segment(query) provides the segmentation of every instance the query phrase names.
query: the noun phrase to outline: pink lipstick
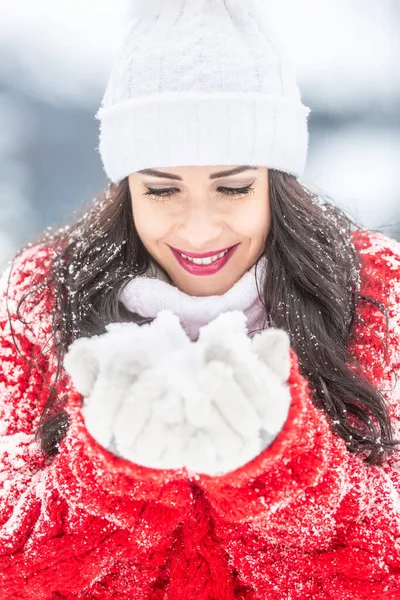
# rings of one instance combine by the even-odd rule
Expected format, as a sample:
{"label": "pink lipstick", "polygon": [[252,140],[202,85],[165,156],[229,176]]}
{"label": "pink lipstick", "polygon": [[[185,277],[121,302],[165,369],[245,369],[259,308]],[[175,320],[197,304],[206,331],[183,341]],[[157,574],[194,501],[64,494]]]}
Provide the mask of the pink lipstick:
{"label": "pink lipstick", "polygon": [[[180,265],[189,273],[195,275],[211,275],[222,269],[232,256],[239,244],[234,245],[234,246],[216,251],[199,254],[200,253],[185,252],[177,249],[170,246],[171,249]],[[224,253],[223,256],[208,264],[197,264],[188,259],[190,258],[203,259],[216,255]]]}

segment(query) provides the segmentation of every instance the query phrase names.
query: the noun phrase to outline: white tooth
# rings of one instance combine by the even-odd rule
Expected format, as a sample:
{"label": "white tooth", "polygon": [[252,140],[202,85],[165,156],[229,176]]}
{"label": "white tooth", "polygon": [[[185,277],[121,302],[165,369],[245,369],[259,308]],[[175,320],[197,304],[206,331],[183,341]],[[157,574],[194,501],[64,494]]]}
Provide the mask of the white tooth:
{"label": "white tooth", "polygon": [[183,254],[181,254],[185,259],[190,261],[194,263],[195,264],[202,265],[206,265],[210,264],[223,257],[227,252],[228,251],[226,251],[216,255],[202,259],[197,259],[189,257]]}

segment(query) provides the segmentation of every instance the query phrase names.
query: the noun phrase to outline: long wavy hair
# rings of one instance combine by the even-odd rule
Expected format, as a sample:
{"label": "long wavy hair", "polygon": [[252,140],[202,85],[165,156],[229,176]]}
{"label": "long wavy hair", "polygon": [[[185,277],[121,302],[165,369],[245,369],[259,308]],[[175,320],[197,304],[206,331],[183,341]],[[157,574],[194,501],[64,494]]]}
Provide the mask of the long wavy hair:
{"label": "long wavy hair", "polygon": [[[259,293],[265,309],[265,326],[280,327],[289,333],[291,344],[298,356],[301,372],[308,379],[314,403],[326,412],[334,432],[344,439],[350,452],[359,452],[369,464],[382,464],[386,454],[397,449],[384,397],[374,386],[348,349],[352,331],[357,316],[356,309],[360,299],[370,303],[384,312],[386,320],[386,339],[379,342],[387,345],[388,317],[384,306],[372,298],[359,295],[361,260],[351,238],[352,231],[360,228],[345,213],[318,194],[309,190],[292,175],[269,169],[269,186],[271,225],[264,251],[268,264],[264,287]],[[48,457],[55,456],[69,425],[69,417],[63,406],[66,399],[57,393],[56,385],[67,349],[75,339],[105,333],[105,326],[112,322],[135,322],[140,324],[151,321],[127,310],[118,299],[119,288],[133,275],[142,275],[149,266],[151,257],[143,244],[135,227],[128,178],[117,184],[109,184],[106,190],[81,212],[72,224],[53,231],[50,227],[34,242],[51,248],[50,270],[19,300],[17,314],[28,295],[40,290],[53,290],[52,338],[57,365],[55,380],[52,384],[42,375],[50,390],[36,433],[42,450]]]}

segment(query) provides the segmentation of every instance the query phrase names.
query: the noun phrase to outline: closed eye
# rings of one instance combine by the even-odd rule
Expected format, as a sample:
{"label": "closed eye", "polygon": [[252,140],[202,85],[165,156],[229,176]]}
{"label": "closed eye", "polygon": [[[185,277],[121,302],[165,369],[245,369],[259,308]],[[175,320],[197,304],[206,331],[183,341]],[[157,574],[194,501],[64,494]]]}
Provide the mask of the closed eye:
{"label": "closed eye", "polygon": [[[225,196],[232,197],[241,197],[247,195],[254,192],[254,189],[250,183],[249,185],[244,187],[238,188],[231,188],[220,186],[216,189]],[[158,199],[162,198],[167,199],[169,198],[177,192],[179,193],[179,189],[175,188],[169,188],[159,189],[147,188],[148,191],[144,194],[145,196],[154,197]]]}

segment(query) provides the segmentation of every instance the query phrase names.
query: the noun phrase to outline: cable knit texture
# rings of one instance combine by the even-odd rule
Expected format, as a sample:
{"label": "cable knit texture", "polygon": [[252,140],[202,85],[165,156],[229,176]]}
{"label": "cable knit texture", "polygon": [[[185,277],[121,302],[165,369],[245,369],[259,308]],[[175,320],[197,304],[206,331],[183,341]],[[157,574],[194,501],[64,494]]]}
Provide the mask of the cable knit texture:
{"label": "cable knit texture", "polygon": [[[47,345],[43,355],[38,354],[51,334],[49,290],[23,305],[24,326],[16,318],[16,304],[23,291],[28,289],[33,276],[45,272],[49,251],[37,248],[27,251],[1,280],[0,329],[0,600],[106,599],[197,600],[280,600],[284,599],[393,600],[400,598],[400,466],[398,458],[392,458],[382,467],[366,465],[360,457],[349,453],[343,440],[333,434],[326,415],[312,404],[307,380],[300,374],[296,355],[292,350],[289,380],[291,400],[287,421],[273,443],[256,457],[235,471],[216,476],[189,472],[186,468],[162,470],[141,466],[108,452],[88,433],[82,413],[82,397],[64,371],[58,386],[59,393],[66,395],[71,425],[56,457],[48,465],[35,443],[34,435],[48,392],[37,369],[28,365],[15,350],[15,342],[22,353],[52,377],[55,367],[53,354]],[[377,336],[385,336],[385,316],[372,305],[361,300],[349,348],[386,397],[397,435],[400,431],[399,387],[396,383],[400,359],[400,244],[381,235],[358,231],[353,237],[363,256],[362,293],[371,295],[387,305],[389,317],[389,347],[387,357]],[[9,274],[11,286],[8,307],[15,335],[11,337],[4,291]]]}
{"label": "cable knit texture", "polygon": [[107,176],[116,183],[132,173],[145,168],[191,165],[263,165],[299,176],[303,174],[306,163],[309,142],[308,123],[310,108],[302,103],[293,61],[275,31],[272,18],[265,14],[266,3],[262,0],[144,0],[134,3],[128,29],[118,48],[100,107],[96,114],[100,127],[98,150]]}

